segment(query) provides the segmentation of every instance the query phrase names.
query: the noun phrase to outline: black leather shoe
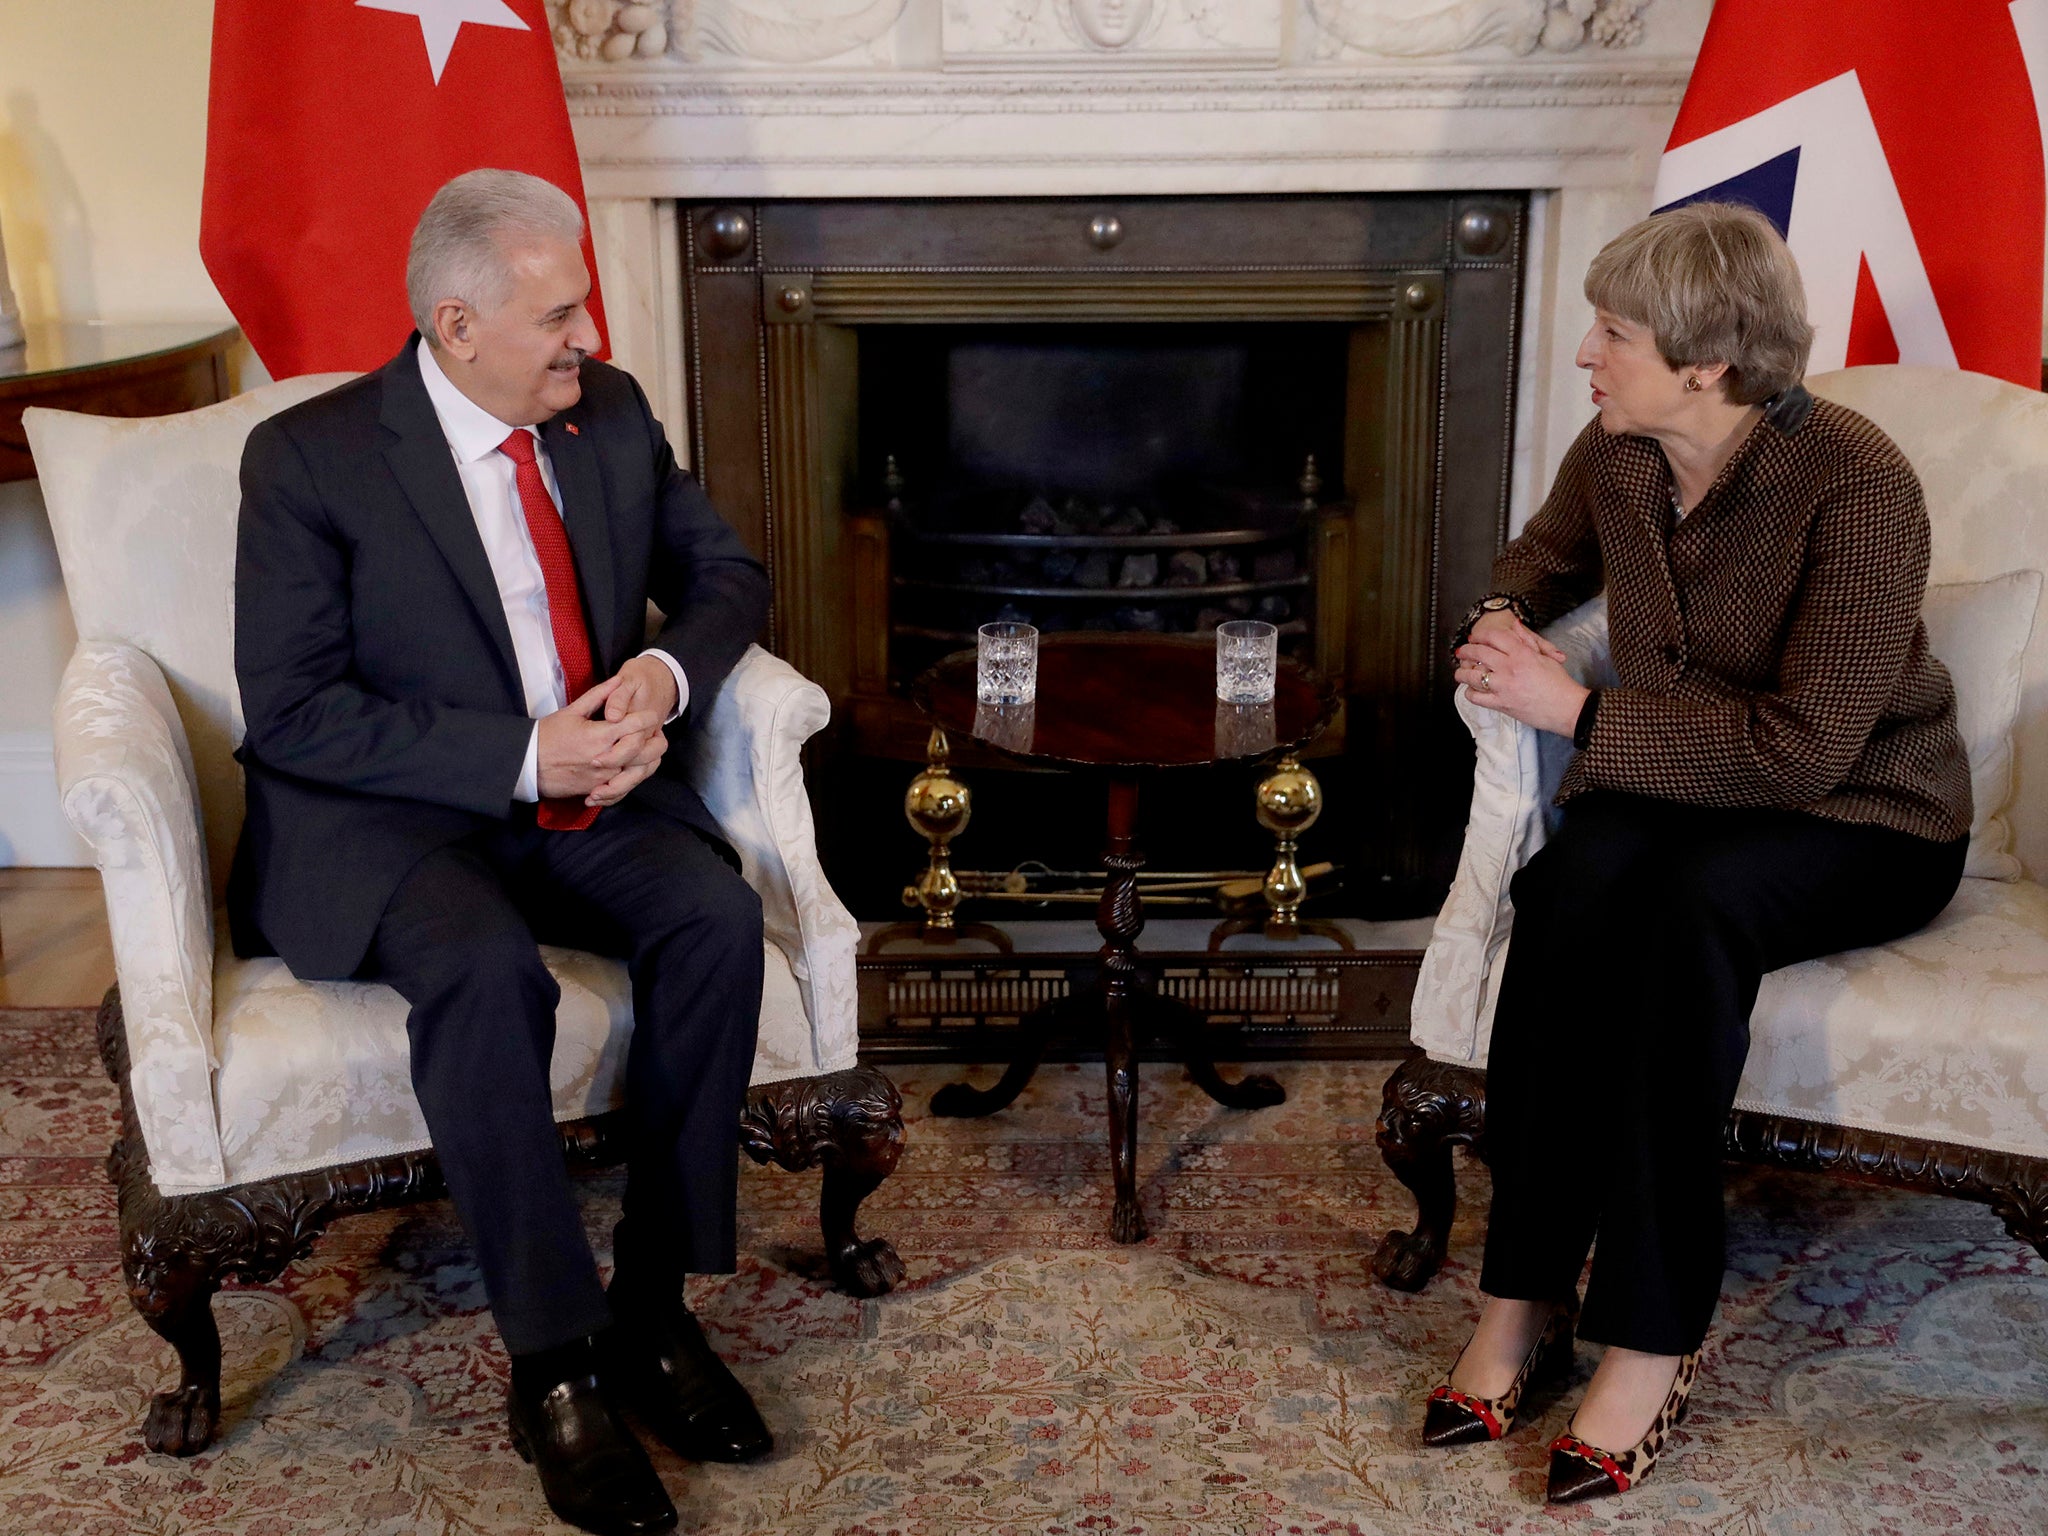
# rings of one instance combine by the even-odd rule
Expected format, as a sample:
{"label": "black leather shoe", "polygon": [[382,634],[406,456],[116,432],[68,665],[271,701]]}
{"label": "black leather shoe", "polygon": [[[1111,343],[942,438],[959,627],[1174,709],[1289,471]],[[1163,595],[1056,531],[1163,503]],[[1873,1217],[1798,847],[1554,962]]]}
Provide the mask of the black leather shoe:
{"label": "black leather shoe", "polygon": [[572,1376],[538,1392],[514,1387],[508,1391],[508,1417],[511,1442],[521,1458],[537,1466],[548,1505],[562,1521],[598,1536],[636,1536],[673,1530],[678,1515],[640,1444],[618,1419],[603,1396],[595,1373]]}
{"label": "black leather shoe", "polygon": [[612,1299],[616,1324],[599,1344],[607,1383],[677,1455],[689,1460],[737,1463],[757,1459],[773,1449],[773,1439],[746,1390],[708,1344],[697,1321],[679,1299],[628,1300],[614,1286]]}

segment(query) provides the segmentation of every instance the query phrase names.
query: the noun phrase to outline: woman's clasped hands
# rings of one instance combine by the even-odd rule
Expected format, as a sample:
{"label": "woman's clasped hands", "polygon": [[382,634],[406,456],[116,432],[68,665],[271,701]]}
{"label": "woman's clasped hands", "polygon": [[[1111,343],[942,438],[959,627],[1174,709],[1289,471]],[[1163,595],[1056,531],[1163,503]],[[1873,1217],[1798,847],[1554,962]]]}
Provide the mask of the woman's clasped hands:
{"label": "woman's clasped hands", "polygon": [[1509,610],[1485,613],[1474,625],[1465,643],[1456,649],[1456,681],[1465,686],[1473,703],[1499,711],[1535,728],[1571,737],[1590,691],[1573,679],[1564,667],[1564,653],[1524,624]]}

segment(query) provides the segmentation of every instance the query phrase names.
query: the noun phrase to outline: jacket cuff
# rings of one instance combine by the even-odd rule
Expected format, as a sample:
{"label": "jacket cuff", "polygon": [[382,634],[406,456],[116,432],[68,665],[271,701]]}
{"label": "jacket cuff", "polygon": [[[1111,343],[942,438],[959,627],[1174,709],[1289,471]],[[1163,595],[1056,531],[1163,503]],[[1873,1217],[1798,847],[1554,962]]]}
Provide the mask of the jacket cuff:
{"label": "jacket cuff", "polygon": [[520,772],[512,797],[515,802],[537,803],[539,799],[537,772],[538,721],[536,721],[529,737]]}
{"label": "jacket cuff", "polygon": [[1590,692],[1578,716],[1572,735],[1572,745],[1582,752],[1589,747],[1602,694],[1601,690],[1595,689]]}

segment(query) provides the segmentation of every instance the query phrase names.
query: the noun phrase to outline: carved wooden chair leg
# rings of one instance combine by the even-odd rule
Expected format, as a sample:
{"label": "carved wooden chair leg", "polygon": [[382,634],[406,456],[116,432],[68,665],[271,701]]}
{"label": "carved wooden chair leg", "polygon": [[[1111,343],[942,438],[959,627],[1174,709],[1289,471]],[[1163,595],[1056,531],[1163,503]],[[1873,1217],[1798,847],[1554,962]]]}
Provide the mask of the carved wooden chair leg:
{"label": "carved wooden chair leg", "polygon": [[758,1163],[771,1162],[793,1172],[821,1162],[824,1168],[820,1220],[828,1262],[835,1281],[850,1294],[866,1297],[884,1294],[904,1278],[904,1265],[886,1239],[860,1239],[855,1228],[858,1205],[890,1174],[901,1156],[904,1138],[900,1094],[886,1076],[870,1068],[859,1067],[823,1076],[760,1086],[751,1090],[741,1124],[741,1147]]}
{"label": "carved wooden chair leg", "polygon": [[148,1325],[177,1351],[181,1378],[175,1388],[153,1394],[143,1425],[144,1442],[151,1451],[180,1456],[195,1456],[212,1445],[220,1420],[221,1341],[212,1308],[220,1277],[202,1263],[189,1258],[168,1263],[147,1262],[137,1266],[132,1245],[125,1244],[124,1266],[130,1298]]}
{"label": "carved wooden chair leg", "polygon": [[[103,1067],[121,1095],[122,1135],[109,1152],[107,1172],[117,1191],[123,1269],[130,1300],[151,1328],[175,1348],[181,1367],[178,1387],[153,1395],[144,1423],[144,1440],[150,1450],[181,1456],[197,1455],[213,1442],[220,1418],[221,1343],[211,1306],[223,1272],[214,1260],[233,1221],[208,1220],[210,1213],[160,1195],[151,1180],[128,1079],[129,1060],[118,989],[108,989],[97,1020],[97,1041]],[[197,1247],[181,1239],[187,1232],[201,1235]]]}
{"label": "carved wooden chair leg", "polygon": [[2009,1235],[2034,1249],[2044,1262],[2048,1262],[2048,1163],[2027,1158],[2010,1183],[1991,1203]]}
{"label": "carved wooden chair leg", "polygon": [[1417,1056],[1398,1069],[1387,1081],[1375,1136],[1387,1166],[1415,1196],[1419,1214],[1414,1232],[1390,1231],[1382,1240],[1372,1262],[1375,1275],[1392,1289],[1417,1292],[1441,1267],[1457,1202],[1450,1150],[1455,1143],[1476,1144],[1484,1129],[1484,1075]]}

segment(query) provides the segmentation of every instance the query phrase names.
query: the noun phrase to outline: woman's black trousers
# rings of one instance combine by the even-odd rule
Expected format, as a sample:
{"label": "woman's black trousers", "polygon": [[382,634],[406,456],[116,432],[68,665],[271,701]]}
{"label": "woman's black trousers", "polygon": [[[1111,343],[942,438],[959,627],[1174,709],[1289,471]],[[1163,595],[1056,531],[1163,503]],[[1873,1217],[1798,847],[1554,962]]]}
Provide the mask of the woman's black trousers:
{"label": "woman's black trousers", "polygon": [[1701,1345],[1718,1298],[1723,1270],[1722,1133],[1748,1051],[1750,1014],[1764,973],[1814,957],[1884,942],[1925,926],[1956,892],[1967,839],[1947,843],[1780,810],[1698,808],[1641,796],[1596,791],[1569,801],[1558,833],[1512,879],[1515,919],[1489,1052],[1485,1139],[1494,1187],[1481,1288],[1490,1296],[1543,1300],[1567,1295],[1593,1252],[1580,1333],[1589,1339],[1654,1354],[1681,1355]]}

